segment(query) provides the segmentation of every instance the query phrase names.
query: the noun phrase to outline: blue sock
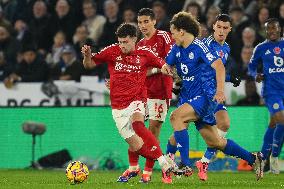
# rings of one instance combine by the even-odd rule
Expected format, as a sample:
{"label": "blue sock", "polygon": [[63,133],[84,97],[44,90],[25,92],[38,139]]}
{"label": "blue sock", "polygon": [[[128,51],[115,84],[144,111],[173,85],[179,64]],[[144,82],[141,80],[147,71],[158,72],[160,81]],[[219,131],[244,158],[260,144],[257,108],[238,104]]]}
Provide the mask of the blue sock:
{"label": "blue sock", "polygon": [[188,129],[185,129],[180,131],[176,131],[174,132],[174,136],[175,138],[177,143],[177,147],[180,153],[181,159],[181,161],[184,165],[188,166],[192,166],[191,165],[189,158],[189,136],[187,130]]}
{"label": "blue sock", "polygon": [[167,148],[166,154],[172,153],[170,154],[175,154],[177,150],[177,147],[175,145],[171,145],[169,140],[168,139]]}
{"label": "blue sock", "polygon": [[273,157],[278,157],[281,151],[282,144],[284,133],[284,125],[277,124],[276,127],[275,132],[274,130],[273,140],[272,149],[272,153],[271,153]]}
{"label": "blue sock", "polygon": [[263,155],[263,160],[266,160],[268,157],[271,151],[272,147],[273,139],[273,135],[275,128],[272,128],[268,127],[266,131],[263,139],[263,143],[261,151]]}
{"label": "blue sock", "polygon": [[251,153],[244,149],[233,141],[229,139],[227,139],[227,143],[225,149],[224,148],[223,152],[228,155],[237,157],[247,161],[249,165],[253,165],[253,164],[255,161],[255,156]]}
{"label": "blue sock", "polygon": [[215,156],[217,149],[216,148],[212,148],[208,147],[204,155],[204,157],[208,159],[209,160],[211,160],[213,156]]}

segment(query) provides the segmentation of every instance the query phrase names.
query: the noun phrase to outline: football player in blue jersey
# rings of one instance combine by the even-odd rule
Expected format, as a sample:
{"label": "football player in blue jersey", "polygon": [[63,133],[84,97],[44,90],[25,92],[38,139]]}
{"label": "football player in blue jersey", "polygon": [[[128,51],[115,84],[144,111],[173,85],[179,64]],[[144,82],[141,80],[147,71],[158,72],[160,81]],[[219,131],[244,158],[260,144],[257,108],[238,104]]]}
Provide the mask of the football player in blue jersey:
{"label": "football player in blue jersey", "polygon": [[[230,47],[225,41],[228,35],[231,30],[232,21],[229,15],[225,14],[219,14],[216,19],[213,25],[213,29],[214,31],[212,35],[202,40],[208,48],[211,51],[215,52],[222,61],[224,65],[226,65],[228,57],[230,53]],[[218,105],[215,111],[215,115],[217,124],[217,129],[218,133],[221,137],[225,137],[230,126],[230,121],[227,110],[226,106],[223,104],[218,104]],[[207,180],[207,171],[210,160],[216,153],[217,149],[213,148],[207,148],[205,153],[201,160],[196,162],[196,166],[198,169],[198,175],[201,180]],[[239,86],[241,81],[240,77],[234,75],[226,74],[225,82],[232,82],[235,87]],[[175,144],[171,144],[169,140],[168,145],[167,153],[175,154],[176,149]]]}
{"label": "football player in blue jersey", "polygon": [[181,164],[180,168],[177,172],[189,177],[192,173],[191,164],[189,158],[189,136],[187,130],[189,122],[194,122],[199,132],[205,141],[208,147],[216,148],[224,152],[225,154],[239,157],[247,161],[249,165],[255,165],[257,180],[263,176],[262,163],[262,155],[260,152],[253,154],[242,148],[232,140],[223,138],[218,135],[214,113],[218,103],[224,102],[225,98],[224,93],[225,71],[224,65],[215,52],[211,52],[205,44],[197,38],[199,31],[199,24],[197,20],[192,17],[190,13],[182,12],[178,12],[172,19],[170,28],[175,44],[169,53],[166,59],[167,64],[163,65],[162,72],[167,75],[168,67],[176,66],[177,72],[182,80],[182,86],[179,101],[179,107],[173,111],[170,117],[170,121],[174,131],[174,137],[170,140],[175,140],[181,156]]}
{"label": "football player in blue jersey", "polygon": [[[225,67],[226,66],[227,60],[230,53],[230,47],[225,41],[228,35],[231,30],[232,21],[229,15],[225,14],[219,14],[216,19],[213,25],[213,30],[214,30],[213,34],[202,40],[208,46],[209,50],[214,51],[222,61]],[[230,121],[226,106],[223,104],[218,104],[218,105],[215,111],[215,115],[217,124],[217,129],[218,133],[221,137],[225,137],[230,126]],[[201,180],[207,180],[207,173],[208,165],[211,159],[216,153],[217,149],[208,147],[204,155],[201,160],[196,162],[196,166],[198,169],[198,175]],[[232,74],[226,74],[226,79],[224,81],[233,83],[234,88],[235,87],[239,86],[241,81],[240,77]]]}
{"label": "football player in blue jersey", "polygon": [[[284,135],[284,67],[284,41],[281,37],[281,28],[279,22],[276,18],[271,18],[267,20],[265,24],[266,40],[255,47],[249,66],[249,74],[255,78],[257,82],[263,82],[262,91],[262,95],[264,99],[266,105],[270,113],[272,122],[273,122],[277,125],[274,129],[274,124],[270,124],[266,131],[263,141],[262,151],[263,155],[263,159],[266,160],[271,150],[271,160],[270,158],[271,172],[279,175],[278,157],[280,153]],[[257,73],[257,68],[260,63],[263,67],[263,73]]]}

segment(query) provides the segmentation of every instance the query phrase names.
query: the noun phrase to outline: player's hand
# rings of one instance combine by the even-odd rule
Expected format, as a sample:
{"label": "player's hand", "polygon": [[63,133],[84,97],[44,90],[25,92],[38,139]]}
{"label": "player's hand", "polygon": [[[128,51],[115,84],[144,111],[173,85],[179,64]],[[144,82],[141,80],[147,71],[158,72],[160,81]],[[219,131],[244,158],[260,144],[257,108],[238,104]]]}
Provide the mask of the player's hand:
{"label": "player's hand", "polygon": [[105,85],[109,90],[110,88],[110,80],[109,79],[105,79]]}
{"label": "player's hand", "polygon": [[214,98],[212,99],[217,101],[217,103],[221,103],[225,102],[226,98],[225,99],[225,95],[223,91],[216,91],[216,93],[214,97],[212,97]]}
{"label": "player's hand", "polygon": [[230,77],[230,82],[234,84],[233,85],[234,87],[238,87],[240,85],[241,81],[241,80],[240,76],[232,75]]}
{"label": "player's hand", "polygon": [[91,50],[90,46],[86,45],[84,45],[81,49],[81,51],[84,57],[91,57]]}
{"label": "player's hand", "polygon": [[163,74],[173,76],[173,73],[171,68],[166,64],[165,63],[161,69],[161,71]]}
{"label": "player's hand", "polygon": [[264,74],[258,73],[256,76],[255,81],[259,83],[263,81],[264,79]]}

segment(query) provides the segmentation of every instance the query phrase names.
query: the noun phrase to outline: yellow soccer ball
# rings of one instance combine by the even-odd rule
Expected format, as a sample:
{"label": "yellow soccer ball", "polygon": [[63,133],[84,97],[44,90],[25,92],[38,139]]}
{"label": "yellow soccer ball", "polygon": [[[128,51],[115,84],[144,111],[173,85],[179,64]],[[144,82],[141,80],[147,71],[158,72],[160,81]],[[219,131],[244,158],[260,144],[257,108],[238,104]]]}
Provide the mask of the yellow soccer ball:
{"label": "yellow soccer ball", "polygon": [[69,182],[71,182],[71,184],[76,184],[84,182],[88,177],[89,173],[88,167],[83,163],[79,161],[75,161],[70,163],[69,164],[66,169],[66,176]]}

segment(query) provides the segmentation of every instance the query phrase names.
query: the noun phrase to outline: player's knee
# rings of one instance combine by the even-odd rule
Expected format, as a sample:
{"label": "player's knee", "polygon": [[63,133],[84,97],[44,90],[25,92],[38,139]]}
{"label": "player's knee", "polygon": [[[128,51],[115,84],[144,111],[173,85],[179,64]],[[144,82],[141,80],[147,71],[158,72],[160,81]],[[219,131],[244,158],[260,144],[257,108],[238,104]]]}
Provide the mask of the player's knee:
{"label": "player's knee", "polygon": [[226,132],[229,130],[230,126],[230,120],[228,119],[229,120],[224,120],[217,123],[218,130],[219,129],[223,131]]}
{"label": "player's knee", "polygon": [[177,122],[179,120],[179,116],[178,113],[174,112],[172,112],[170,116],[170,122],[173,123]]}

